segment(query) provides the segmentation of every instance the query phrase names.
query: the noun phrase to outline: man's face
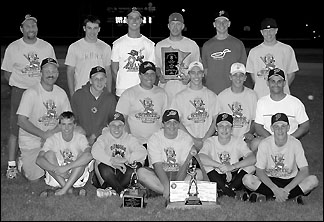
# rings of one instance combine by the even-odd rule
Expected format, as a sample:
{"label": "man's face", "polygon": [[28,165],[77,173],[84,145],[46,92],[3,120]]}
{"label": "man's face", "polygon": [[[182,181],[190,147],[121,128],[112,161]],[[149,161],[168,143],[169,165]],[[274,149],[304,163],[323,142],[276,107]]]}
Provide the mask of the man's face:
{"label": "man's face", "polygon": [[267,82],[268,85],[270,90],[270,93],[277,94],[282,93],[284,89],[285,83],[286,83],[285,81],[282,77],[278,76],[272,76]]}
{"label": "man's face", "polygon": [[107,81],[106,74],[102,72],[99,72],[91,76],[90,81],[92,87],[97,91],[102,91],[106,85],[106,79]]}
{"label": "man's face", "polygon": [[271,129],[274,133],[275,138],[277,138],[281,140],[286,138],[288,134],[287,133],[289,130],[289,126],[286,122],[282,121],[279,121],[275,123],[271,126]]}
{"label": "man's face", "polygon": [[265,29],[261,30],[261,33],[263,37],[265,42],[271,42],[276,38],[277,30],[279,29],[275,28],[268,28],[270,29]]}
{"label": "man's face", "polygon": [[86,24],[87,25],[83,27],[85,32],[85,36],[87,39],[94,40],[94,41],[97,40],[98,36],[99,31],[100,33],[100,28],[98,23],[87,22]]}
{"label": "man's face", "polygon": [[214,25],[215,29],[216,27],[217,32],[222,33],[223,33],[227,32],[228,28],[230,25],[230,21],[226,18],[217,18],[216,20],[215,18]]}
{"label": "man's face", "polygon": [[225,139],[225,138],[229,138],[231,136],[232,130],[232,124],[227,121],[223,121],[218,123],[216,129],[217,127],[218,136]]}
{"label": "man's face", "polygon": [[181,34],[184,27],[184,24],[182,22],[178,21],[171,21],[170,23],[169,21],[168,27],[170,31],[170,34],[173,36],[179,36]]}
{"label": "man's face", "polygon": [[172,119],[168,120],[168,121],[164,123],[164,130],[166,134],[171,135],[177,135],[180,124],[177,120],[173,119]]}
{"label": "man's face", "polygon": [[44,65],[41,70],[42,73],[41,78],[41,82],[45,83],[47,85],[54,85],[59,75],[58,67],[53,64],[47,63],[49,64]]}
{"label": "man's face", "polygon": [[190,77],[191,83],[195,84],[199,84],[202,83],[202,80],[204,76],[204,71],[199,68],[198,66],[194,66],[188,73]]}
{"label": "man's face", "polygon": [[24,37],[30,40],[32,40],[36,38],[38,33],[38,28],[37,24],[34,20],[30,19],[26,21],[25,21],[21,27],[20,28],[21,32],[22,32]]}
{"label": "man's face", "polygon": [[64,118],[60,120],[60,124],[59,125],[61,129],[62,133],[62,134],[66,135],[70,135],[73,134],[74,128],[75,127],[74,118],[69,118],[71,119],[65,118]]}
{"label": "man's face", "polygon": [[111,133],[113,137],[118,138],[120,138],[122,136],[124,129],[124,123],[121,121],[115,121],[117,120],[113,121],[109,124],[110,133]]}
{"label": "man's face", "polygon": [[127,23],[129,28],[133,30],[139,29],[142,22],[142,19],[140,15],[136,12],[131,12],[127,17]]}
{"label": "man's face", "polygon": [[141,72],[139,75],[141,84],[140,82],[140,85],[145,89],[150,89],[152,88],[154,84],[156,79],[156,75],[155,71],[151,70],[150,70],[146,71],[146,72],[142,74]]}
{"label": "man's face", "polygon": [[246,75],[244,73],[240,72],[234,74],[232,74],[234,75],[230,74],[230,80],[232,81],[232,85],[233,85],[238,88],[243,86],[243,84],[246,79]]}

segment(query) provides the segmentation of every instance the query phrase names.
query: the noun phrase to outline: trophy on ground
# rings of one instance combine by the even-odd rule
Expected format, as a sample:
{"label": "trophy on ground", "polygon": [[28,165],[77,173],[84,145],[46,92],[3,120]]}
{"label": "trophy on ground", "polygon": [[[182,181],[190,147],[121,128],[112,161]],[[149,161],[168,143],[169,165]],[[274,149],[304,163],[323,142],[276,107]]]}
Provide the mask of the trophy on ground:
{"label": "trophy on ground", "polygon": [[135,160],[133,163],[127,165],[133,169],[133,172],[131,176],[130,181],[128,188],[126,188],[123,197],[122,195],[123,202],[122,207],[138,207],[143,208],[144,206],[144,194],[140,189],[139,184],[138,186],[137,168],[137,164]]}
{"label": "trophy on ground", "polygon": [[[185,205],[201,205],[202,203],[198,196],[198,188],[196,174],[197,176],[196,168],[196,164],[192,164],[192,158],[189,163],[189,167],[188,168],[187,173],[190,177],[188,193],[189,197],[185,199]],[[193,184],[195,185],[195,192],[193,193],[191,193],[191,189]]]}

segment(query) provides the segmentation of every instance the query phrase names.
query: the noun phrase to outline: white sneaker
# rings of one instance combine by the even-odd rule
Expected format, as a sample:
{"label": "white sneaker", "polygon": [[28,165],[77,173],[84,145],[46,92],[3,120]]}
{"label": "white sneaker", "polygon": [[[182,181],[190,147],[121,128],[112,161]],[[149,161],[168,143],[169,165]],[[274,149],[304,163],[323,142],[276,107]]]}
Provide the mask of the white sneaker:
{"label": "white sneaker", "polygon": [[98,188],[96,192],[97,193],[97,197],[102,198],[106,198],[112,196],[112,192],[108,189],[106,189]]}
{"label": "white sneaker", "polygon": [[9,179],[13,179],[17,177],[18,171],[16,166],[8,166],[6,174],[6,177]]}

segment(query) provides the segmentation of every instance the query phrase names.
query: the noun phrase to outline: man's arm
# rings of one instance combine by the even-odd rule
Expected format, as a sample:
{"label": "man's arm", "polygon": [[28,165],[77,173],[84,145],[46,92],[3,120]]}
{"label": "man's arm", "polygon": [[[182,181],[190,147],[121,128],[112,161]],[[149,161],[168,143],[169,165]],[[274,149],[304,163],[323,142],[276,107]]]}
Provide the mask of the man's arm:
{"label": "man's arm", "polygon": [[169,180],[167,176],[165,171],[163,169],[162,163],[160,162],[158,162],[153,164],[154,170],[160,181],[164,188],[163,191],[163,197],[166,199],[170,198],[169,197],[170,192],[169,187]]}
{"label": "man's arm", "polygon": [[74,93],[75,87],[75,67],[74,67],[67,65],[67,81],[70,94],[70,97],[71,99]]}
{"label": "man's arm", "polygon": [[222,164],[214,160],[207,155],[203,153],[200,153],[198,154],[200,159],[203,164],[203,165],[208,166],[215,168],[219,168],[221,165]]}
{"label": "man's arm", "polygon": [[304,180],[308,175],[309,177],[309,170],[308,166],[304,166],[306,167],[301,167],[298,172],[297,174],[294,178],[289,184],[284,187],[284,188],[288,193]]}
{"label": "man's arm", "polygon": [[84,166],[88,164],[93,158],[91,152],[91,148],[89,147],[87,147],[83,152],[79,153],[79,154],[76,160],[72,162],[65,166],[69,167],[68,168],[68,170],[82,166]]}
{"label": "man's arm", "polygon": [[117,62],[111,61],[111,69],[112,81],[116,84],[118,69],[119,71],[119,62]]}
{"label": "man's arm", "polygon": [[108,91],[111,92],[112,92],[112,78],[111,65],[105,67],[107,79],[106,86]]}
{"label": "man's arm", "polygon": [[297,127],[296,131],[291,134],[293,136],[298,139],[299,139],[305,135],[309,132],[310,124],[309,120],[305,121],[304,123],[300,124],[298,128]]}
{"label": "man's arm", "polygon": [[295,72],[291,72],[293,73],[288,73],[287,76],[288,81],[288,85],[289,87],[295,78]]}
{"label": "man's arm", "polygon": [[55,169],[59,166],[51,164],[45,157],[45,153],[46,153],[45,151],[41,150],[38,155],[36,159],[36,163],[38,166],[46,171],[50,171],[54,173]]}
{"label": "man's arm", "polygon": [[261,136],[265,138],[271,135],[271,133],[266,130],[263,125],[256,123],[254,123],[255,131],[259,136]]}

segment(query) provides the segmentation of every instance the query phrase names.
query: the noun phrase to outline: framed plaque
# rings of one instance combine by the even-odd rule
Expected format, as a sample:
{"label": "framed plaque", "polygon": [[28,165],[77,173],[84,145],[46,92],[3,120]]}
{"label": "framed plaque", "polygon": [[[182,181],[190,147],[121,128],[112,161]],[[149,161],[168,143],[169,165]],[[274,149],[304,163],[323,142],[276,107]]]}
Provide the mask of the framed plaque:
{"label": "framed plaque", "polygon": [[165,79],[181,79],[181,75],[186,75],[185,71],[186,67],[184,67],[183,60],[192,52],[184,52],[178,49],[174,49],[170,46],[171,47],[162,47],[161,49],[162,63],[162,71]]}

